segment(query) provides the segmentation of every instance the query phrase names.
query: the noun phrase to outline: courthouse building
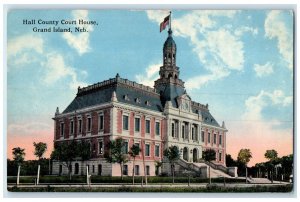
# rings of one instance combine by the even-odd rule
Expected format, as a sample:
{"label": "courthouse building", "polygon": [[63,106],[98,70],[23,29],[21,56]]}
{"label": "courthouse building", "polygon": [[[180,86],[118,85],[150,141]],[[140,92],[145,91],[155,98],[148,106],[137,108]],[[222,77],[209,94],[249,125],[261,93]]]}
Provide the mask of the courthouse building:
{"label": "courthouse building", "polygon": [[[85,87],[79,88],[75,98],[61,114],[57,108],[54,119],[55,125],[54,142],[68,141],[72,140],[89,142],[92,156],[90,160],[83,162],[79,159],[72,162],[72,174],[79,175],[86,172],[85,165],[87,165],[91,175],[120,176],[120,168],[118,164],[108,164],[104,158],[104,153],[108,150],[107,143],[111,140],[121,137],[126,141],[125,150],[129,151],[132,144],[138,144],[143,151],[145,165],[144,169],[142,153],[136,157],[135,168],[136,175],[144,175],[144,170],[148,176],[153,176],[159,173],[157,162],[162,162],[164,158],[163,153],[164,149],[173,145],[177,146],[181,154],[181,161],[188,163],[199,162],[202,157],[202,152],[208,148],[216,150],[215,165],[225,165],[226,143],[226,130],[224,122],[221,126],[210,113],[208,104],[200,104],[192,100],[185,90],[184,83],[180,78],[180,73],[179,68],[176,64],[176,56],[177,48],[172,36],[172,30],[169,29],[167,38],[163,46],[163,64],[160,68],[159,77],[154,83],[154,88],[140,84],[122,77],[118,74],[113,78]],[[66,174],[68,169],[56,160],[53,164],[53,174]],[[123,174],[132,176],[132,160],[123,165]]]}

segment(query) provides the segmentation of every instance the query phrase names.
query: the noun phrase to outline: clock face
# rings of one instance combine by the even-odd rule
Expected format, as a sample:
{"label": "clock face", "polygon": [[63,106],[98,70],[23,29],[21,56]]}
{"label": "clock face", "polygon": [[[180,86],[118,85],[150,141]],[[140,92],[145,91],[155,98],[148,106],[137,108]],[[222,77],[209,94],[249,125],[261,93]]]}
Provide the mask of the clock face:
{"label": "clock face", "polygon": [[183,102],[182,107],[183,110],[188,110],[189,109],[189,105],[188,102]]}

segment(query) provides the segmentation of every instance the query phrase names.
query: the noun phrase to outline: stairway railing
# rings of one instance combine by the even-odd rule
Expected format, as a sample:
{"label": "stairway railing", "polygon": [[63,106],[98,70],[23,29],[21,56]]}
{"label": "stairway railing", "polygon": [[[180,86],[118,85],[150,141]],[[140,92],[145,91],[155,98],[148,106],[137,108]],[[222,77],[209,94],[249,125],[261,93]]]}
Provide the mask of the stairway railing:
{"label": "stairway railing", "polygon": [[212,168],[216,170],[219,170],[227,174],[231,174],[229,172],[229,169],[222,165],[214,164],[213,162],[209,162],[202,160],[199,161],[202,163],[204,163],[208,165]]}

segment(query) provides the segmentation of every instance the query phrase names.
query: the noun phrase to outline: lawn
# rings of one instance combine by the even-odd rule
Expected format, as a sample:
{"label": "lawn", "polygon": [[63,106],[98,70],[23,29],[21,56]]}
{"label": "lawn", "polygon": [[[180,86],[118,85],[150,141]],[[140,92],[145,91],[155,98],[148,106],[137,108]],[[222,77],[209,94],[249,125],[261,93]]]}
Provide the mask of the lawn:
{"label": "lawn", "polygon": [[[72,178],[70,181],[68,176],[41,176],[39,182],[49,184],[62,184],[66,183],[79,184],[86,184],[86,176],[72,176]],[[91,183],[105,183],[103,184],[119,183],[132,184],[132,177],[125,176],[122,181],[121,177],[98,176],[91,176]],[[149,176],[146,181],[151,184],[172,183],[172,177],[168,177]],[[34,184],[36,177],[34,176],[20,176],[20,184],[25,183]],[[190,177],[190,183],[208,183],[208,179],[201,179],[197,177]],[[244,183],[244,179],[226,178],[225,181],[227,183]],[[175,183],[188,183],[188,177],[175,177]],[[7,177],[7,183],[11,184],[16,183],[17,179],[16,177]],[[211,183],[224,183],[224,178],[213,178]],[[141,183],[143,177],[139,176],[135,176],[135,183]]]}

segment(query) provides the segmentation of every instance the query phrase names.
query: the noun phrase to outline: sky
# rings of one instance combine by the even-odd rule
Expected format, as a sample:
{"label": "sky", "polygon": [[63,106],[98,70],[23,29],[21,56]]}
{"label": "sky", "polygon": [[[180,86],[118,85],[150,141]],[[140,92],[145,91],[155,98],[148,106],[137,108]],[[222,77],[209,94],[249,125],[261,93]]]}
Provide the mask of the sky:
{"label": "sky", "polygon": [[[153,87],[155,81],[158,77],[159,68],[162,64],[162,52],[163,44],[167,37],[167,30],[159,33],[159,25],[168,14],[169,11],[151,10],[10,10],[7,18],[7,157],[12,158],[11,152],[14,147],[25,147],[26,159],[35,159],[33,142],[46,142],[48,146],[46,157],[50,155],[53,146],[54,132],[54,123],[52,119],[57,106],[62,112],[76,95],[78,86],[82,87],[114,77],[118,73],[124,78]],[[227,153],[236,158],[240,149],[247,148],[251,150],[253,157],[248,165],[266,161],[264,154],[267,149],[275,149],[280,157],[293,153],[293,28],[293,11],[286,10],[172,10],[172,23],[173,37],[177,45],[177,65],[180,69],[180,78],[184,81],[187,92],[194,101],[209,105],[210,112],[220,124],[224,121],[227,128]],[[88,32],[73,33],[47,32],[33,32],[34,28],[41,29],[56,26],[49,24],[37,24],[39,19],[43,22],[59,21],[58,27],[65,28],[84,27]],[[96,21],[96,25],[62,25],[60,20],[77,20]],[[36,19],[36,24],[23,24],[24,20],[30,21]]]}

